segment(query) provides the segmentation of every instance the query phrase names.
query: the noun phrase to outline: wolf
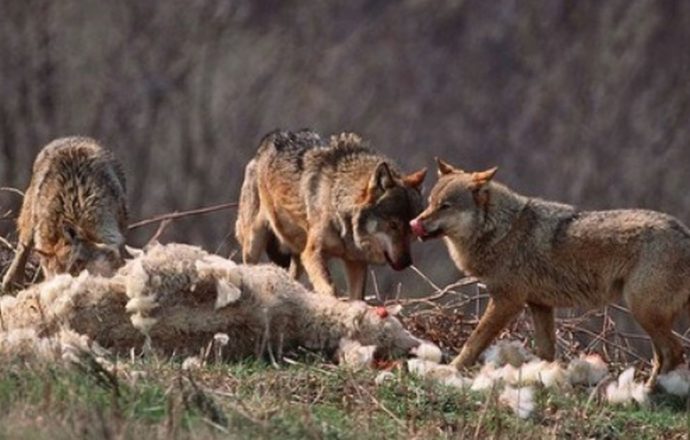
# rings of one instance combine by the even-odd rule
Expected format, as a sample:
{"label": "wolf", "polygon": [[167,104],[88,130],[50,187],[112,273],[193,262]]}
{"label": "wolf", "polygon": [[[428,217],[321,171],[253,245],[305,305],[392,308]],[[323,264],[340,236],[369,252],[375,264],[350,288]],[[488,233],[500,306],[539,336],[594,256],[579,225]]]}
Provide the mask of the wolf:
{"label": "wolf", "polygon": [[355,133],[343,133],[333,136],[326,142],[314,131],[303,130],[298,132],[276,131],[268,134],[261,142],[254,158],[247,167],[241,195],[236,233],[242,247],[244,263],[256,263],[263,252],[270,248],[277,249],[272,259],[278,259],[277,255],[290,256],[292,274],[297,277],[303,267],[316,292],[336,295],[327,265],[330,258],[338,257],[344,261],[350,299],[363,299],[368,264],[389,264],[394,270],[402,270],[412,263],[410,248],[411,234],[409,223],[422,209],[421,186],[426,173],[426,168],[406,175],[389,159],[375,152]]}
{"label": "wolf", "polygon": [[125,249],[125,234],[128,219],[125,176],[121,166],[112,153],[93,139],[85,137],[66,137],[54,140],[44,147],[35,160],[31,180],[24,198],[17,224],[19,238],[15,256],[2,282],[3,291],[9,292],[22,282],[26,261],[32,249],[38,253],[43,274],[47,279],[59,273],[69,273],[75,275],[85,269],[94,274],[110,275],[123,264],[127,253]]}
{"label": "wolf", "polygon": [[672,332],[673,322],[682,311],[688,311],[690,294],[690,230],[674,217],[658,212],[640,209],[597,211],[581,211],[572,206],[524,196],[493,180],[497,168],[479,172],[466,172],[438,159],[438,180],[430,193],[428,207],[411,222],[412,231],[423,240],[443,236],[453,261],[459,269],[485,283],[490,293],[489,306],[453,363],[458,368],[472,364],[492,340],[527,304],[532,314],[537,355],[547,360],[553,360],[555,353],[554,307],[599,307],[624,298],[634,317],[651,338],[654,351],[654,364],[648,384],[654,384],[658,373],[667,373],[683,362],[683,348]]}

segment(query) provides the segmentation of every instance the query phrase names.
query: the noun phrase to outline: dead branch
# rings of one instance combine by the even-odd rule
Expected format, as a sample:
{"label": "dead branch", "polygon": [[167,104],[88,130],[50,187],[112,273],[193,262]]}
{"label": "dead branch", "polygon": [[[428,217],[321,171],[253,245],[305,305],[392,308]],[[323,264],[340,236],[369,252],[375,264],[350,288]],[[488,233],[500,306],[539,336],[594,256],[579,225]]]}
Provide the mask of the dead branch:
{"label": "dead branch", "polygon": [[132,230],[164,221],[172,221],[177,219],[196,215],[200,215],[238,207],[238,202],[232,202],[212,206],[185,211],[176,211],[171,213],[163,214],[136,222],[129,225],[128,229]]}
{"label": "dead branch", "polygon": [[0,187],[0,191],[4,192],[8,192],[16,194],[22,197],[23,199],[24,195],[24,192],[16,188],[10,187]]}

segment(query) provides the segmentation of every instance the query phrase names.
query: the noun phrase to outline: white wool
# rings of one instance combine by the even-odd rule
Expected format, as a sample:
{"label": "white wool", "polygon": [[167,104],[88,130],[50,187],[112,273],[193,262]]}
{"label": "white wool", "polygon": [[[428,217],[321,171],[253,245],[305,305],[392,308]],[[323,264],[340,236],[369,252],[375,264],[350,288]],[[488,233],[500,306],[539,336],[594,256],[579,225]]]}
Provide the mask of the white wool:
{"label": "white wool", "polygon": [[72,275],[67,274],[59,274],[41,284],[40,295],[39,293],[42,304],[50,304],[60,297],[64,296],[66,290],[70,289],[73,279]]}
{"label": "white wool", "polygon": [[512,384],[517,384],[520,380],[520,370],[512,365],[511,364],[507,364],[502,367],[498,369],[494,370],[493,374],[495,379],[504,381],[505,383]]}
{"label": "white wool", "polygon": [[143,334],[148,335],[151,328],[155,325],[158,320],[156,318],[146,317],[142,316],[142,315],[138,313],[133,315],[132,315],[130,319],[134,327],[141,331]]}
{"label": "white wool", "polygon": [[241,291],[238,287],[223,279],[219,279],[216,284],[217,286],[217,295],[215,305],[215,310],[220,309],[239,300],[241,296]]}
{"label": "white wool", "polygon": [[634,367],[630,367],[620,374],[617,380],[607,385],[606,392],[606,398],[609,403],[616,404],[626,404],[634,400],[635,401],[641,404],[646,404],[648,400],[649,389],[642,383],[638,383],[634,381],[634,377],[635,371]]}
{"label": "white wool", "polygon": [[355,370],[358,370],[371,367],[373,363],[376,346],[372,345],[365,346],[356,341],[345,338],[341,339],[338,352],[339,362],[342,365]]}
{"label": "white wool", "polygon": [[195,263],[196,270],[201,277],[211,276],[215,272],[225,273],[237,268],[237,264],[233,261],[216,255],[208,255]]}
{"label": "white wool", "polygon": [[141,296],[130,299],[127,303],[125,309],[126,311],[131,313],[134,312],[149,312],[154,309],[158,306],[154,296]]}
{"label": "white wool", "polygon": [[667,393],[682,397],[687,396],[690,390],[690,371],[687,366],[683,366],[668,373],[659,375],[657,379],[658,385]]}
{"label": "white wool", "polygon": [[146,287],[150,277],[144,268],[141,260],[137,259],[132,264],[131,268],[127,274],[125,286],[127,296],[130,298],[134,298],[145,295]]}
{"label": "white wool", "polygon": [[376,377],[374,381],[376,385],[381,385],[387,381],[394,380],[395,376],[392,372],[388,371],[381,371]]}
{"label": "white wool", "polygon": [[182,369],[186,371],[199,370],[202,366],[202,362],[200,358],[196,356],[190,356],[185,359],[182,364]]}
{"label": "white wool", "polygon": [[229,342],[229,336],[225,333],[216,333],[214,336],[214,342],[220,345],[220,346],[224,346],[228,344]]}
{"label": "white wool", "polygon": [[496,344],[491,346],[482,353],[485,364],[493,363],[495,366],[500,367],[506,364],[510,364],[516,367],[520,366],[527,361],[535,357],[518,341],[500,341]]}
{"label": "white wool", "polygon": [[534,395],[534,391],[532,387],[513,388],[512,386],[506,386],[502,393],[499,396],[499,402],[510,407],[517,416],[521,418],[525,418],[529,417],[535,408]]}
{"label": "white wool", "polygon": [[435,380],[442,381],[450,377],[458,376],[458,372],[455,367],[448,365],[442,365],[436,364],[426,373],[425,377],[431,379]]}
{"label": "white wool", "polygon": [[441,383],[447,386],[463,390],[469,389],[473,385],[473,380],[469,378],[464,377],[457,373],[447,377],[441,380]]}
{"label": "white wool", "polygon": [[573,359],[568,366],[567,371],[568,379],[572,385],[584,384],[585,385],[595,385],[601,381],[608,373],[608,366],[598,354],[590,354],[592,355],[581,356],[577,359]]}
{"label": "white wool", "polygon": [[542,372],[549,363],[543,360],[535,359],[524,364],[520,368],[518,374],[520,383],[525,384],[535,384],[541,382],[541,376]]}
{"label": "white wool", "polygon": [[3,313],[7,313],[7,310],[12,308],[16,305],[17,301],[16,296],[4,295],[0,297],[0,315]]}
{"label": "white wool", "polygon": [[541,384],[547,388],[553,388],[562,387],[568,384],[568,377],[565,369],[557,362],[552,362],[546,364],[541,370],[539,374]]}
{"label": "white wool", "polygon": [[418,358],[407,359],[407,367],[410,372],[415,375],[423,378],[428,376],[434,369],[438,367],[437,363]]}
{"label": "white wool", "polygon": [[486,364],[480,371],[474,379],[470,389],[473,391],[483,391],[489,389],[491,389],[500,384],[501,379],[500,376],[500,372],[494,368],[493,369],[493,364]]}
{"label": "white wool", "polygon": [[439,347],[434,344],[424,341],[418,346],[413,348],[410,353],[414,355],[418,358],[427,360],[436,363],[440,363],[442,358],[442,353]]}

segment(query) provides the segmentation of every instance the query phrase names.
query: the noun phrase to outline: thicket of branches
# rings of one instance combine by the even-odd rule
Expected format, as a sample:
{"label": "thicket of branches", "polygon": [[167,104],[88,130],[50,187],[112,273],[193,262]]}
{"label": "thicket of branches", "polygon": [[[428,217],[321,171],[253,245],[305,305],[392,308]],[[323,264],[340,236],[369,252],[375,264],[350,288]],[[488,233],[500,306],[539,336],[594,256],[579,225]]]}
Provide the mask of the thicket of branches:
{"label": "thicket of branches", "polygon": [[[31,0],[2,2],[0,33],[0,186],[26,187],[34,154],[52,138],[72,134],[91,135],[113,148],[125,165],[130,184],[129,198],[133,220],[159,213],[237,200],[244,166],[263,134],[271,129],[310,127],[324,133],[355,129],[409,170],[431,165],[435,154],[469,170],[500,165],[499,178],[520,191],[589,207],[643,207],[664,210],[690,222],[690,27],[690,3],[678,1],[500,1],[354,0],[337,2],[181,0],[104,2]],[[232,231],[233,211],[176,222],[163,239],[197,243],[227,254],[238,245],[226,235]],[[441,284],[459,276],[439,243],[416,246],[417,266]],[[412,271],[401,275],[383,268],[376,273],[381,290],[392,291],[402,281],[404,296],[424,287]],[[16,194],[0,192],[0,216],[20,203]],[[137,245],[153,233],[146,230],[130,238]],[[0,236],[13,230],[10,221],[0,221]]]}

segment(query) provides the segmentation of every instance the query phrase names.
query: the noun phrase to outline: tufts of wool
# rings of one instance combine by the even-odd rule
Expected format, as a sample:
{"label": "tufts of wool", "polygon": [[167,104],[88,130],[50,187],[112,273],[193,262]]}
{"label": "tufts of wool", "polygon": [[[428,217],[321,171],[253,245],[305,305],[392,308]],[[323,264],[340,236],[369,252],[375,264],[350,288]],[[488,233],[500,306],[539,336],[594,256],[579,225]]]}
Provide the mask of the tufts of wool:
{"label": "tufts of wool", "polygon": [[497,368],[509,364],[517,368],[535,357],[518,341],[501,341],[496,344],[489,347],[482,355],[485,364],[493,363]]}
{"label": "tufts of wool", "polygon": [[470,389],[473,384],[473,380],[469,378],[464,377],[457,373],[455,375],[449,376],[441,380],[441,383],[447,386],[459,389],[464,390]]}
{"label": "tufts of wool", "polygon": [[608,375],[608,367],[605,361],[597,354],[591,354],[589,355],[582,355],[577,359],[573,359],[569,364],[566,372],[569,380],[572,385],[585,385],[592,386],[597,384]]}
{"label": "tufts of wool", "polygon": [[412,358],[407,360],[407,367],[409,372],[417,376],[424,378],[429,377],[432,371],[439,367],[437,363],[422,359],[418,358]]}
{"label": "tufts of wool", "polygon": [[609,384],[606,389],[606,398],[609,403],[616,404],[626,404],[635,401],[640,404],[644,405],[648,403],[648,397],[649,391],[645,384],[634,381],[635,367],[630,367],[621,373],[617,380]]}
{"label": "tufts of wool", "polygon": [[429,342],[423,341],[419,346],[411,349],[410,353],[414,355],[418,358],[426,360],[437,363],[440,363],[442,359],[442,353],[439,347]]}
{"label": "tufts of wool", "polygon": [[565,369],[557,362],[551,362],[544,365],[539,374],[540,381],[543,386],[547,388],[561,388],[569,385],[567,373]]}
{"label": "tufts of wool", "polygon": [[372,345],[365,346],[357,341],[345,338],[341,339],[338,351],[339,364],[354,370],[359,370],[371,367],[373,364],[376,346]]}
{"label": "tufts of wool", "polygon": [[496,370],[496,369],[492,363],[489,363],[484,366],[475,377],[472,384],[470,389],[473,391],[482,391],[486,390],[491,389],[501,384],[501,375],[500,370]]}
{"label": "tufts of wool", "polygon": [[687,366],[683,366],[668,373],[659,375],[657,378],[658,385],[667,393],[682,397],[687,396],[690,390],[690,371]]}
{"label": "tufts of wool", "polygon": [[380,386],[381,385],[388,381],[395,379],[395,375],[392,372],[388,371],[382,371],[376,376],[375,380],[375,384]]}
{"label": "tufts of wool", "polygon": [[182,370],[189,371],[197,370],[201,368],[203,363],[202,363],[201,359],[197,356],[191,356],[186,358],[185,358],[181,366]]}
{"label": "tufts of wool", "polygon": [[529,417],[534,410],[535,406],[534,395],[534,389],[529,386],[517,388],[510,386],[506,386],[499,396],[499,402],[511,408],[516,415],[522,419]]}

